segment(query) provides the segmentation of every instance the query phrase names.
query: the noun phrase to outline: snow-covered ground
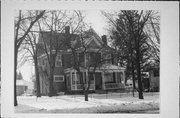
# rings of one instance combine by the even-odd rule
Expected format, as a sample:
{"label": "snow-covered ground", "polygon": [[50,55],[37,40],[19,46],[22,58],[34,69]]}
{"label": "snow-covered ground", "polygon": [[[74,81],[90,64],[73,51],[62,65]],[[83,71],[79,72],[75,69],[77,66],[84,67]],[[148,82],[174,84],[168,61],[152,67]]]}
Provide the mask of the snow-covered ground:
{"label": "snow-covered ground", "polygon": [[153,113],[159,113],[159,94],[157,93],[151,94],[153,93],[144,93],[144,99],[142,100],[138,99],[137,94],[137,92],[135,96],[136,97],[132,97],[132,93],[120,93],[111,93],[107,94],[89,94],[89,101],[84,101],[84,96],[82,95],[66,95],[54,97],[42,96],[43,97],[37,99],[35,96],[18,96],[18,102],[19,106],[15,107],[15,112],[30,113],[36,112],[43,113],[119,113],[138,112],[142,111],[143,114],[145,110],[146,111],[156,111]]}

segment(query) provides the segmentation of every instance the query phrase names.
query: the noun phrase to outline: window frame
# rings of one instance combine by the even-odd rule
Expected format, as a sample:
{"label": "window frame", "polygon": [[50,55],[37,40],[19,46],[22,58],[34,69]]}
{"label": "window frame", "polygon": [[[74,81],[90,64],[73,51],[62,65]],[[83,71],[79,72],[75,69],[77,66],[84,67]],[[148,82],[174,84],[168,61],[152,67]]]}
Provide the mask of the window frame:
{"label": "window frame", "polygon": [[[62,55],[57,55],[56,58],[55,63],[55,67],[62,67]],[[58,64],[59,61],[60,64]],[[60,58],[59,59],[59,57],[60,57]]]}
{"label": "window frame", "polygon": [[[64,82],[64,77],[64,75],[54,75],[53,80],[55,82]],[[63,80],[58,80],[54,79],[57,77],[62,77],[63,79]]]}
{"label": "window frame", "polygon": [[107,54],[105,58],[106,58],[106,64],[112,64],[112,60],[110,59],[112,59],[112,55],[111,54]]}

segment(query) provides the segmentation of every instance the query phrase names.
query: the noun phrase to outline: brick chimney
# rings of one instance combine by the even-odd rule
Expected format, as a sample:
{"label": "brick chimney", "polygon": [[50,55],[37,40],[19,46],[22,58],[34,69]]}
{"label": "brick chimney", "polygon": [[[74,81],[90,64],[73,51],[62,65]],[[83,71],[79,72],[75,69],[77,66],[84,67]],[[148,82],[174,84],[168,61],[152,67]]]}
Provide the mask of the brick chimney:
{"label": "brick chimney", "polygon": [[66,26],[65,28],[65,32],[66,34],[70,34],[70,26]]}
{"label": "brick chimney", "polygon": [[106,35],[103,35],[102,38],[103,43],[106,45],[107,45],[107,39]]}

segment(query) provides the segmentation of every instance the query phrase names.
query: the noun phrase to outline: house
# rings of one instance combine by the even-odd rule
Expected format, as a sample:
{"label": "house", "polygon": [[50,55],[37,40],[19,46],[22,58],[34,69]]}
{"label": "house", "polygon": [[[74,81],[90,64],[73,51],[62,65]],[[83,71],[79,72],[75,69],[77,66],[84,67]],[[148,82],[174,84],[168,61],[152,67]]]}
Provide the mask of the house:
{"label": "house", "polygon": [[[95,92],[99,90],[103,91],[108,90],[123,89],[125,86],[125,68],[123,67],[118,66],[117,59],[112,57],[115,57],[113,53],[110,53],[114,50],[108,46],[107,43],[107,39],[105,35],[101,37],[99,37],[95,31],[91,28],[87,31],[83,33],[82,37],[79,36],[81,35],[74,34],[70,34],[70,27],[66,27],[64,33],[58,33],[53,35],[57,39],[59,39],[65,42],[60,42],[63,43],[68,43],[65,41],[70,40],[71,45],[72,45],[78,49],[78,58],[80,62],[81,68],[80,66],[81,75],[85,80],[87,76],[87,75],[91,77],[90,87],[89,91]],[[59,51],[56,57],[55,67],[54,72],[53,84],[56,91],[57,92],[62,92],[69,93],[80,92],[83,90],[82,86],[82,82],[80,78],[80,76],[77,72],[73,67],[72,54],[70,49],[64,45],[59,48]],[[44,53],[40,53],[38,58],[40,75],[40,85],[41,93],[45,95],[47,95],[49,90],[48,73],[49,66],[47,62],[47,58],[45,54]],[[51,34],[47,32],[41,32],[39,40],[39,44],[43,43],[42,41],[46,42],[44,43],[49,43],[50,38],[51,38],[53,42],[54,37],[53,39]],[[101,62],[102,59],[104,59],[101,64],[99,64],[95,70],[95,74],[93,74],[87,69],[91,70],[94,68],[89,65],[96,62]],[[86,47],[87,49],[87,53],[83,54],[81,50],[82,48],[80,42],[81,38],[83,38],[83,43]],[[88,69],[86,68],[89,67]]]}
{"label": "house", "polygon": [[149,73],[150,77],[150,86],[153,91],[158,92],[159,92],[159,86],[160,82],[159,84],[160,79],[159,76],[160,78],[159,67],[155,67],[151,69]]}
{"label": "house", "polygon": [[[143,91],[147,92],[151,91],[155,92],[159,92],[159,67],[157,66],[155,67],[151,67],[148,71],[142,72],[141,73],[142,83]],[[130,76],[127,81],[126,83],[126,87],[127,89],[132,88],[133,88],[133,81],[132,76]],[[138,81],[136,76],[135,85],[137,89],[138,87]]]}
{"label": "house", "polygon": [[26,81],[22,79],[18,80],[16,80],[16,87],[17,95],[19,96],[25,94],[25,93],[32,94],[33,88],[33,83]]}

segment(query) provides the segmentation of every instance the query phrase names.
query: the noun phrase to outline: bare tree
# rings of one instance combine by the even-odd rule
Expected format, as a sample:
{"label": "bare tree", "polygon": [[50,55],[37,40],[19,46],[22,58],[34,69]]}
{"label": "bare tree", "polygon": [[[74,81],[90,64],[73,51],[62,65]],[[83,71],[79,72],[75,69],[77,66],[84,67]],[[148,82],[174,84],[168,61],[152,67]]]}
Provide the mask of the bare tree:
{"label": "bare tree", "polygon": [[[66,35],[63,45],[68,50],[70,50],[70,52],[69,52],[72,56],[72,65],[73,69],[75,69],[79,78],[82,83],[81,82],[81,87],[83,90],[84,95],[85,97],[85,101],[88,101],[88,93],[90,88],[91,80],[92,80],[95,73],[97,67],[100,65],[101,57],[99,57],[98,52],[99,54],[102,48],[102,47],[98,49],[94,52],[94,56],[90,58],[92,58],[90,63],[84,62],[86,60],[87,62],[87,57],[91,52],[90,48],[92,48],[87,45],[87,39],[89,36],[87,37],[86,31],[89,26],[87,26],[87,25],[84,21],[85,16],[82,13],[82,11],[74,11],[75,14],[73,19],[69,25],[71,28],[72,29],[70,33]],[[83,74],[85,70],[86,72],[85,77],[83,77]],[[93,75],[92,77],[90,74],[90,73]]]}
{"label": "bare tree", "polygon": [[[72,41],[73,40],[69,37],[65,40],[68,41],[67,45],[71,52],[72,56],[72,61],[73,69],[75,69],[81,82],[81,87],[83,91],[85,101],[88,101],[88,96],[91,85],[92,80],[95,80],[95,74],[97,69],[100,68],[105,61],[111,61],[113,58],[106,59],[104,55],[108,54],[112,54],[115,52],[113,52],[114,50],[108,46],[105,42],[103,42],[101,38],[97,36],[97,34],[91,28],[87,31],[84,31],[82,29],[79,35],[79,39]],[[92,38],[94,38],[95,37],[99,39],[94,39],[99,41],[99,46],[97,47],[93,47],[87,44],[89,43],[86,42]],[[83,77],[83,73],[85,72],[85,74]],[[101,55],[102,53],[103,55]],[[114,57],[115,59],[115,56]]]}
{"label": "bare tree", "polygon": [[159,12],[157,11],[152,11],[152,13],[149,19],[148,20],[147,25],[145,27],[145,32],[148,37],[149,41],[150,41],[150,45],[152,50],[151,53],[152,51],[152,56],[155,61],[159,63],[160,61],[160,19]]}
{"label": "bare tree", "polygon": [[[71,29],[66,29],[69,31],[64,33],[64,30],[66,26],[70,26],[72,27],[72,31],[73,33],[78,32],[79,26],[80,26],[80,22],[82,22],[82,20],[79,20],[78,11],[70,11],[62,10],[60,11],[47,11],[44,18],[43,18],[41,22],[39,22],[40,38],[42,39],[42,43],[39,45],[41,49],[46,56],[48,62],[49,68],[48,70],[47,68],[48,73],[49,85],[49,95],[50,97],[56,94],[55,90],[53,86],[53,81],[55,65],[56,57],[58,53],[60,50],[64,50],[66,49],[65,45],[66,41],[66,38],[64,37],[68,37],[70,30]],[[62,33],[66,34],[62,36],[61,33]]]}
{"label": "bare tree", "polygon": [[[141,75],[141,70],[149,63],[147,63],[153,53],[151,53],[152,47],[154,48],[155,46],[150,44],[150,41],[148,41],[148,37],[151,37],[145,31],[145,26],[147,26],[150,20],[150,18],[156,18],[152,15],[152,11],[142,11],[144,10],[138,11],[133,11],[123,10],[125,11],[120,11],[117,18],[113,19],[110,15],[104,12],[102,12],[104,15],[110,22],[114,28],[112,31],[114,31],[113,34],[112,40],[115,40],[114,43],[116,45],[116,49],[118,49],[120,55],[119,55],[121,60],[125,60],[126,63],[123,63],[127,66],[127,70],[130,66],[131,73],[133,77],[133,85],[135,89],[135,75],[137,75],[138,81],[138,85],[139,99],[143,99],[143,95],[142,91],[143,91]],[[156,31],[156,36],[158,36],[157,33]]]}
{"label": "bare tree", "polygon": [[[24,43],[22,44],[22,48],[23,50],[27,50],[29,55],[28,57],[33,61],[34,65],[35,74],[36,90],[36,95],[37,97],[41,97],[40,86],[39,74],[38,61],[37,56],[38,58],[38,46],[37,41],[38,41],[37,37],[38,39],[37,33],[30,31],[30,32],[25,39]],[[24,28],[23,30],[25,30]]]}
{"label": "bare tree", "polygon": [[[15,44],[14,48],[15,46],[14,53],[15,57],[14,58],[14,106],[17,106],[16,88],[16,75],[17,65],[18,51],[22,43],[28,34],[32,27],[43,15],[45,11],[40,11],[36,12],[33,16],[28,16],[28,15],[26,16],[23,14],[21,10],[19,10],[18,13],[18,15],[16,19],[15,20],[15,39],[14,46]],[[29,25],[26,27],[28,27],[26,31],[24,32],[21,31],[21,25],[22,25],[24,24]],[[32,11],[28,11],[29,13]]]}

